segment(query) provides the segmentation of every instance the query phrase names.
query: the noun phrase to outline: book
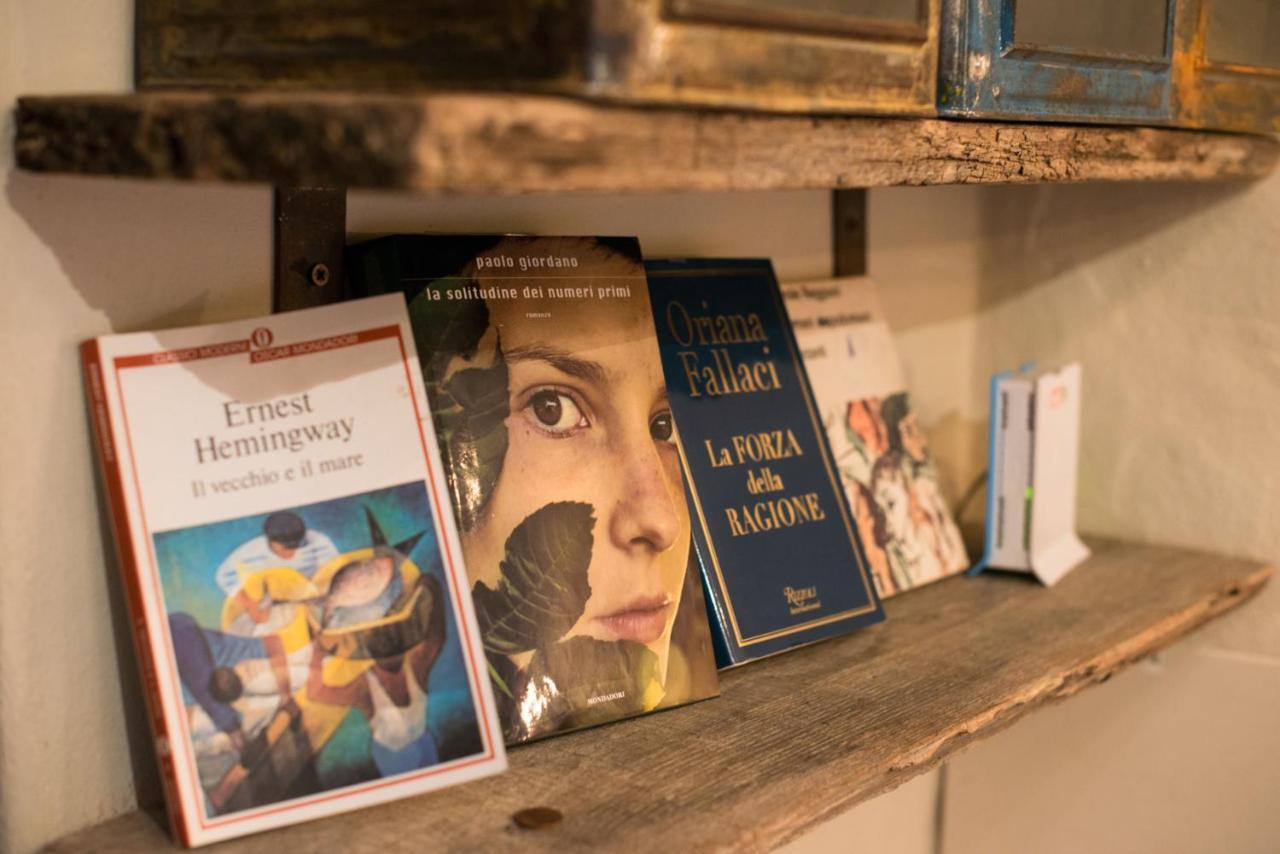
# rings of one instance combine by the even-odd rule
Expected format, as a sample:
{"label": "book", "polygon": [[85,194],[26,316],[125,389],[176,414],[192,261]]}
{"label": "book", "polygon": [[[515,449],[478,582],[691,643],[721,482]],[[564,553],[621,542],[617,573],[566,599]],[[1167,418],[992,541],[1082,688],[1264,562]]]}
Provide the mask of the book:
{"label": "book", "polygon": [[801,283],[784,286],[784,296],[849,503],[852,507],[880,597],[885,598],[959,572],[970,565],[954,516],[944,501],[927,439],[915,415],[901,363],[872,280],[863,276]]}
{"label": "book", "polygon": [[1078,362],[1056,370],[1037,371],[1030,364],[1017,371],[994,374],[990,388],[990,425],[988,469],[988,498],[984,553],[972,571],[992,568],[1033,574],[1045,585],[1050,587],[1090,554],[1074,529],[1082,372]]}
{"label": "book", "polygon": [[507,766],[443,473],[425,403],[412,334],[401,298],[385,297],[237,322],[97,338],[81,345],[88,402],[174,836],[184,845],[194,846],[357,808],[498,773]]}
{"label": "book", "polygon": [[486,658],[507,743],[517,743],[715,696],[718,685],[702,593],[696,572],[690,572],[690,523],[638,243],[634,238],[404,235],[381,238],[350,247],[347,267],[355,293],[401,292],[406,297],[468,565]]}
{"label": "book", "polygon": [[767,260],[713,259],[672,259],[647,262],[650,291],[695,526],[694,543],[712,612],[717,659],[721,666],[735,665],[849,631],[883,619],[868,565],[847,503],[771,265]]}

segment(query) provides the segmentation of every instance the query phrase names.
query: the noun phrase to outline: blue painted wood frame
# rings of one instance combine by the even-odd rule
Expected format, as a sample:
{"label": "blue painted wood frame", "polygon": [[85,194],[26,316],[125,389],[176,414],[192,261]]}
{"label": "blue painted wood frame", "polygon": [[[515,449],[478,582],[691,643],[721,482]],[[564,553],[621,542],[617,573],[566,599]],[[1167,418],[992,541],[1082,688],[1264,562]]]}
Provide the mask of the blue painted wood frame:
{"label": "blue painted wood frame", "polygon": [[1019,44],[1014,39],[1015,0],[948,0],[944,3],[939,80],[939,112],[951,116],[1093,123],[1167,124],[1172,120],[1172,64],[1175,0],[1167,0],[1163,56],[1146,56],[1112,53],[1091,53],[1063,47]]}

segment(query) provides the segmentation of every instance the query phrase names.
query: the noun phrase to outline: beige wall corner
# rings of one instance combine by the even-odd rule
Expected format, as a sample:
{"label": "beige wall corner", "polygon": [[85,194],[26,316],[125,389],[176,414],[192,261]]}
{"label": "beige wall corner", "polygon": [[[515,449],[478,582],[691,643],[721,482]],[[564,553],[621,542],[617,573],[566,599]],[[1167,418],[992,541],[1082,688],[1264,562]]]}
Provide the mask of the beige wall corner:
{"label": "beige wall corner", "polygon": [[844,854],[855,851],[861,854],[934,854],[934,813],[940,772],[935,770],[913,779],[894,790],[864,803],[822,825],[779,849],[779,854]]}
{"label": "beige wall corner", "polygon": [[[1280,461],[1274,415],[1280,402],[1280,174],[1254,185],[1120,185],[877,190],[871,197],[871,274],[880,282],[925,422],[934,430],[942,469],[956,490],[984,469],[985,382],[990,373],[1031,359],[1048,366],[1079,358],[1085,367],[1078,525],[1086,531],[1280,561],[1280,493],[1271,481]],[[1256,600],[1182,644],[1159,669],[1146,668],[1035,717],[954,760],[946,794],[944,854],[1038,851],[1276,851],[1280,844],[1274,809],[1280,737],[1275,725],[1280,693],[1280,587],[1272,583]]]}
{"label": "beige wall corner", "polygon": [[1212,851],[1271,854],[1280,839],[1280,815],[1275,808],[1275,793],[1280,790],[1280,755],[1273,736],[1280,699],[1280,665],[1267,660],[1215,651],[1191,640],[1104,685],[1029,718],[953,760],[949,770],[943,851],[947,854],[991,854],[1032,851],[1048,854],[1088,852],[1157,852],[1195,854]]}

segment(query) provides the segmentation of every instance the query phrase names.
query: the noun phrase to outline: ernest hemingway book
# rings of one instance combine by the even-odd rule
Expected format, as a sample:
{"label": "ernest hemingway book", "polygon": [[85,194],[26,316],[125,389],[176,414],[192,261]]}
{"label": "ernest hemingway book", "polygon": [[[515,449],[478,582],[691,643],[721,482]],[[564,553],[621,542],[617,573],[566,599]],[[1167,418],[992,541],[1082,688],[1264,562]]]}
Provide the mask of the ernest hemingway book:
{"label": "ernest hemingway book", "polygon": [[968,557],[953,515],[945,502],[926,438],[913,410],[898,356],[872,281],[865,276],[788,285],[782,289],[815,397],[881,598],[957,573],[968,566]]}
{"label": "ernest hemingway book", "polygon": [[694,539],[714,617],[717,660],[724,666],[734,665],[883,620],[871,576],[812,397],[771,264],[767,260],[683,259],[647,262],[650,292],[695,522]]}
{"label": "ernest hemingway book", "polygon": [[98,338],[82,344],[87,393],[174,834],[184,845],[198,845],[431,790],[499,772],[507,766],[435,438],[428,419],[412,335],[401,298],[386,297],[232,323]]}
{"label": "ernest hemingway book", "polygon": [[510,744],[715,696],[718,687],[701,586],[690,566],[690,521],[638,243],[634,238],[403,235],[381,238],[351,247],[347,266],[355,293],[403,292],[408,305],[467,561],[482,640],[506,738]]}

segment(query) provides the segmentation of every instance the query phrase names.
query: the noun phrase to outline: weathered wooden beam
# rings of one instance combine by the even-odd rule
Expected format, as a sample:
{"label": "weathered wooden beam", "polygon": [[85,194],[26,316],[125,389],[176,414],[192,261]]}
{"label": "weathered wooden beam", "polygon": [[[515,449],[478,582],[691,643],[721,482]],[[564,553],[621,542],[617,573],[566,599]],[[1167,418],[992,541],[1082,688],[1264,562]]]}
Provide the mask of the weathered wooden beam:
{"label": "weathered wooden beam", "polygon": [[[1093,540],[1093,555],[1050,590],[1027,578],[992,572],[975,578],[953,577],[888,600],[886,623],[723,673],[721,698],[513,749],[509,773],[464,786],[227,843],[220,851],[253,852],[336,850],[381,854],[443,850],[538,852],[593,851],[768,850],[813,826],[936,766],[950,754],[1005,727],[1045,704],[1073,696],[1247,600],[1265,584],[1272,571],[1257,562],[1177,549]],[[127,852],[168,847],[164,828],[149,817],[135,813],[67,837],[48,852]],[[563,820],[530,831],[527,811],[540,806],[557,811]]]}
{"label": "weathered wooden beam", "polygon": [[390,188],[449,193],[599,192],[861,187],[934,184],[1246,179],[1262,177],[1275,167],[1280,146],[1273,138],[1168,129],[1096,127],[857,117],[812,117],[706,110],[654,109],[591,104],[558,97],[493,94],[369,95],[297,93],[209,94],[148,93],[112,96],[27,97],[18,102],[15,147],[17,165],[27,170],[188,180],[265,182],[279,185]]}
{"label": "weathered wooden beam", "polygon": [[593,0],[307,0],[136,0],[136,81],[138,90],[316,90],[372,92],[429,92],[468,86],[476,89],[579,96],[630,103],[889,115],[934,115],[940,0],[905,0],[871,15],[867,3],[796,3],[791,0]]}

